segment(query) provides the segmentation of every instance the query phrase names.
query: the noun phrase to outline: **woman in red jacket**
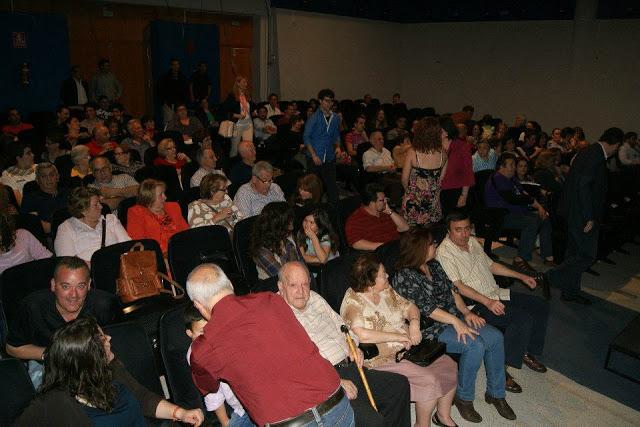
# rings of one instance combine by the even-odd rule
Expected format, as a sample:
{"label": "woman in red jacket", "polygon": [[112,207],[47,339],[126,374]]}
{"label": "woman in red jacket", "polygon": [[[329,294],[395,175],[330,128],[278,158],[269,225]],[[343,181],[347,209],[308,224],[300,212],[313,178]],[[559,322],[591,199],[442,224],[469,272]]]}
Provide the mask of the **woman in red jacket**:
{"label": "woman in red jacket", "polygon": [[175,202],[166,202],[165,190],[167,186],[161,181],[146,178],[140,185],[137,196],[137,204],[128,210],[127,225],[127,232],[132,239],[153,239],[158,242],[166,258],[169,238],[174,234],[189,228],[185,220],[182,216],[179,204]]}

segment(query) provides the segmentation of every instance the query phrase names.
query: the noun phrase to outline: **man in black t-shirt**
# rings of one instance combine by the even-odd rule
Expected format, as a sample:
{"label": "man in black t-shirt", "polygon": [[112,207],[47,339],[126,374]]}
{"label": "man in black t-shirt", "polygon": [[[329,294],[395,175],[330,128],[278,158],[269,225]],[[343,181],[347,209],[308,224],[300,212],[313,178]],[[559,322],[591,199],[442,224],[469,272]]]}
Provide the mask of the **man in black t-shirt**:
{"label": "man in black t-shirt", "polygon": [[[17,317],[9,326],[6,349],[7,353],[16,358],[32,361],[44,361],[44,353],[55,331],[68,322],[82,316],[94,316],[100,326],[111,323],[117,318],[117,301],[114,296],[100,290],[90,290],[90,272],[86,263],[78,257],[62,257],[56,266],[49,290],[45,289],[34,292],[23,300]],[[30,363],[30,375],[34,378],[33,373],[42,369],[40,364]]]}

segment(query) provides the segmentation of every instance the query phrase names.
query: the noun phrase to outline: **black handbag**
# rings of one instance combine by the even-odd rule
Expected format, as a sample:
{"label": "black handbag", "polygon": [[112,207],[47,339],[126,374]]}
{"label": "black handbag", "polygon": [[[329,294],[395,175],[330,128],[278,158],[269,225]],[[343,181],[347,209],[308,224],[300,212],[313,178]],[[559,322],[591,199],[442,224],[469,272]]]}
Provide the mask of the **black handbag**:
{"label": "black handbag", "polygon": [[407,360],[421,366],[427,367],[434,361],[444,354],[446,347],[443,343],[433,340],[424,339],[417,345],[410,347],[410,349],[403,349],[397,352],[395,358],[396,362],[398,363],[403,360]]}

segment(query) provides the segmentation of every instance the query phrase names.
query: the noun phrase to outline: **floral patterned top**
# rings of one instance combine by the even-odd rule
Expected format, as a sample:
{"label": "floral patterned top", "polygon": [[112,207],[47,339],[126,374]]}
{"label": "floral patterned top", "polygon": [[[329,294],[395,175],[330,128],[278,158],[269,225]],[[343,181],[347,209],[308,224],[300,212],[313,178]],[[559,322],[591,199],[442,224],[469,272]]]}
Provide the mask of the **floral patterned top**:
{"label": "floral patterned top", "polygon": [[[363,293],[357,293],[350,287],[346,292],[341,305],[340,314],[350,328],[357,327],[386,332],[403,333],[408,331],[408,326],[405,321],[411,302],[401,296],[390,287],[380,293],[380,302],[375,304],[365,297]],[[371,359],[365,360],[365,367],[373,368],[395,361],[395,354],[405,346],[398,342],[377,343],[379,355]]]}
{"label": "floral patterned top", "polygon": [[[190,227],[192,228],[211,225],[223,225],[230,233],[232,230],[236,223],[241,220],[244,216],[235,205],[232,200],[228,195],[225,195],[223,200],[219,203],[215,204],[209,200],[201,199],[195,201],[189,204],[188,209],[188,222]],[[227,207],[231,207],[233,213],[227,218],[218,222],[214,222],[213,218],[218,212]]]}
{"label": "floral patterned top", "polygon": [[[432,277],[432,281],[420,271],[414,268],[404,268],[396,272],[392,279],[392,285],[400,295],[415,303],[420,311],[422,320],[430,316],[435,309],[439,308],[457,317],[462,316],[455,304],[453,292],[459,293],[450,281],[440,263],[435,259],[428,262],[428,266]],[[447,325],[447,324],[435,321],[429,326],[420,328],[423,335],[423,339],[437,339],[438,336]]]}

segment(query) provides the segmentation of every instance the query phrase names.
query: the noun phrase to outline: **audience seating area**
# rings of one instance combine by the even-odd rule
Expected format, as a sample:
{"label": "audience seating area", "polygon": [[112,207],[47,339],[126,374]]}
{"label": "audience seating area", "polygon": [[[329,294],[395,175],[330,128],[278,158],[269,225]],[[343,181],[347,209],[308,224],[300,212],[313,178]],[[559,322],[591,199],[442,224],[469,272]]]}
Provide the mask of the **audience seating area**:
{"label": "audience seating area", "polygon": [[[183,313],[189,299],[178,300],[163,295],[121,305],[120,322],[103,327],[111,337],[113,351],[136,379],[148,389],[164,395],[159,376],[164,375],[171,401],[188,408],[203,408],[202,400],[191,379],[185,355],[190,342],[185,333]],[[164,255],[158,241],[151,239],[136,239],[102,247],[94,252],[90,262],[92,287],[116,296],[116,281],[120,274],[120,258],[137,242],[156,254],[158,271],[168,274],[184,288],[190,270],[202,263],[215,263],[222,268],[234,284],[237,294],[265,291],[277,291],[277,276],[258,280],[258,270],[250,249],[253,227],[258,217],[252,216],[240,220],[230,233],[221,225],[209,225],[176,232],[169,238],[167,251]],[[361,192],[365,183],[378,179],[377,175],[363,170],[362,155],[373,146],[366,142],[357,147],[357,154],[339,175],[340,198],[336,206],[324,205],[339,239],[339,256],[321,265],[309,266],[314,275],[312,287],[337,311],[349,286],[347,279],[359,252],[349,247],[345,233],[346,220],[362,203]],[[234,165],[244,160],[228,157],[231,141],[218,135],[216,127],[209,127],[205,137],[198,139],[193,146],[185,144],[182,132],[174,131],[152,132],[155,143],[170,137],[178,152],[187,154],[191,161],[179,172],[172,166],[153,164],[159,155],[156,147],[149,148],[141,159],[144,164],[133,174],[138,183],[150,178],[164,182],[167,201],[179,202],[183,219],[188,220],[189,204],[200,198],[200,187],[191,187],[191,178],[200,166],[197,162],[196,148],[212,146],[218,158],[218,166],[229,176]],[[598,258],[606,263],[611,252],[622,251],[624,244],[635,240],[640,202],[637,166],[613,165],[609,172],[609,188],[606,217],[601,230]],[[11,329],[21,302],[31,292],[49,287],[57,257],[50,257],[8,267],[0,276],[0,352],[4,354],[7,327]],[[341,116],[341,142],[343,151],[345,138],[357,118],[362,114],[367,118],[367,132],[381,130],[385,135],[393,129],[396,118],[406,118],[410,129],[413,122],[436,115],[432,108],[408,108],[403,104],[381,103],[375,99],[367,105],[361,100],[341,100],[333,107]],[[484,251],[492,256],[492,245],[496,243],[517,245],[518,234],[502,226],[507,209],[489,207],[485,202],[485,185],[496,171],[488,169],[474,172],[475,184],[470,188],[466,208],[471,216],[475,235],[484,239]],[[5,425],[28,404],[34,393],[23,363],[7,357],[0,359],[1,396],[0,425]],[[293,156],[283,155],[285,136],[292,128],[287,125],[279,125],[278,130],[256,160],[268,160],[279,169],[273,180],[283,191],[287,201],[297,198],[298,180],[309,172],[293,161]],[[22,211],[13,191],[9,187],[6,199],[17,211],[6,210],[15,218],[14,227],[28,231],[45,246],[52,250],[58,226],[71,216],[67,208],[55,210],[50,219],[51,233],[45,233],[42,222],[32,213]],[[508,138],[521,147],[520,133],[526,131],[524,122],[509,127],[503,120],[487,115],[478,121],[468,120],[463,123],[469,135],[465,141],[475,147],[480,140],[478,135],[471,136],[475,125],[487,131],[492,150],[502,151]],[[5,145],[29,143],[38,164],[48,149],[44,138],[54,138],[45,129],[56,119],[44,120],[41,113],[32,113],[29,118],[34,128],[9,137],[5,131],[3,135]],[[555,195],[548,195],[546,205],[553,223],[554,259],[561,262],[566,234],[563,222],[557,213]],[[114,212],[125,229],[130,221],[129,209],[137,203],[135,196],[121,199],[115,210],[102,203],[102,213],[106,215]],[[398,254],[398,241],[393,241],[378,247],[376,252],[383,261],[387,272],[392,276]],[[69,169],[59,168],[60,184],[71,187],[88,186],[95,178],[72,180]],[[317,104],[316,100],[296,101],[297,115],[308,121],[307,108]],[[629,336],[623,333],[611,346],[610,351],[627,351]],[[441,221],[431,225],[436,241],[441,242],[447,232]],[[564,153],[577,153],[579,141],[566,137]],[[40,190],[38,180],[25,184],[21,196]],[[385,148],[391,151],[404,141],[385,139]],[[378,125],[373,118],[380,110],[389,120]],[[231,182],[227,192],[231,198],[242,182]],[[537,123],[530,122],[539,140],[544,133]],[[16,159],[7,159],[9,150],[5,147],[3,157],[11,167]],[[302,218],[298,217],[293,235],[302,227]],[[55,143],[71,144],[67,134]],[[570,169],[570,161],[563,161],[556,166]],[[83,120],[82,111],[74,110],[71,115]],[[536,161],[528,159],[530,177]],[[355,182],[348,181],[349,171],[355,171]],[[539,187],[527,187],[531,193],[539,192]],[[504,132],[508,128],[515,137],[507,137]],[[596,142],[595,135],[589,135],[589,141]],[[216,118],[225,119],[219,110]],[[540,144],[541,150],[550,146]],[[65,162],[55,160],[57,166]]]}

